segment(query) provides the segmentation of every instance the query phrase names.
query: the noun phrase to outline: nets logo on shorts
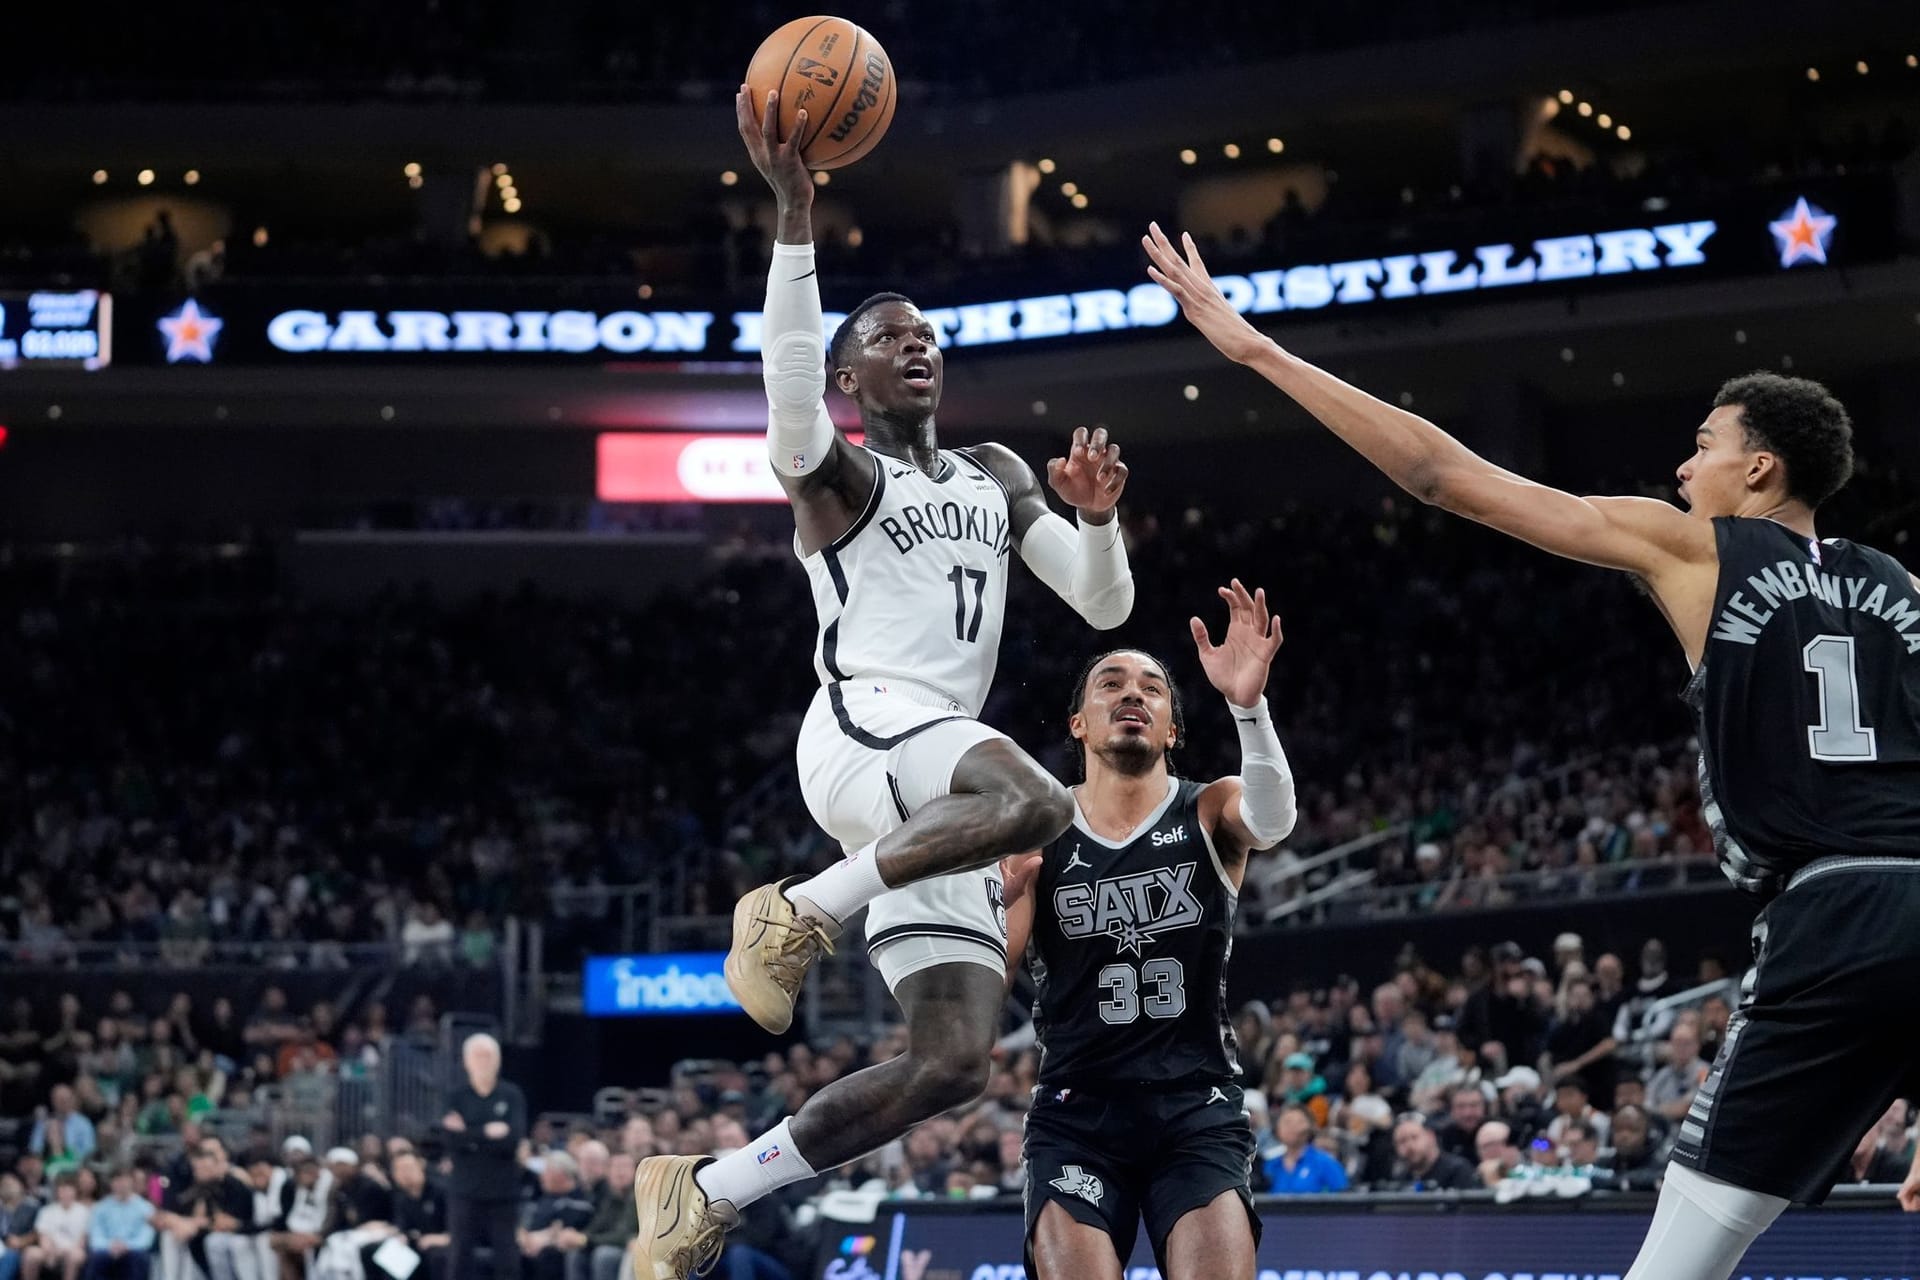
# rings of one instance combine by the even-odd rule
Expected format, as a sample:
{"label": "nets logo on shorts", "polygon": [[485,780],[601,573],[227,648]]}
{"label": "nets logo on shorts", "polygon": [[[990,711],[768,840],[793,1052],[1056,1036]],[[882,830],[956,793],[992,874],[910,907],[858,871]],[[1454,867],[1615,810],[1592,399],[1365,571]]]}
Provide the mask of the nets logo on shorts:
{"label": "nets logo on shorts", "polygon": [[1099,1205],[1104,1193],[1104,1185],[1098,1177],[1085,1171],[1076,1164],[1064,1165],[1061,1177],[1052,1180],[1050,1184],[1067,1194],[1076,1196],[1094,1205]]}

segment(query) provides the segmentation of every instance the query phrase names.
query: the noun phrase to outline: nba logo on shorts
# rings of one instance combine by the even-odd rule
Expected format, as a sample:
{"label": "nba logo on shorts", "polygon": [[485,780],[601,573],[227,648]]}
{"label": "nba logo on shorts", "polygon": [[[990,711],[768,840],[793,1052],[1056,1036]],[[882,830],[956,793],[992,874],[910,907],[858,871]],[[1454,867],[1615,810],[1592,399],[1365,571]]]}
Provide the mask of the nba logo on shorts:
{"label": "nba logo on shorts", "polygon": [[778,1158],[781,1154],[780,1148],[776,1145],[761,1153],[757,1157],[757,1163],[763,1166]]}

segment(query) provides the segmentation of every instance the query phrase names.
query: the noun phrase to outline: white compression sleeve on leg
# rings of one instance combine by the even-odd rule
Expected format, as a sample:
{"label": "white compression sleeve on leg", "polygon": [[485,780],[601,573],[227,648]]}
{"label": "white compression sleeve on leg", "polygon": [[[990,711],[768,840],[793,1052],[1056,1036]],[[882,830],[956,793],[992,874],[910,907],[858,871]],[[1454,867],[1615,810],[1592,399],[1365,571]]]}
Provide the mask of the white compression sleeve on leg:
{"label": "white compression sleeve on leg", "polygon": [[1106,630],[1120,626],[1129,617],[1134,599],[1134,587],[1118,517],[1104,525],[1070,525],[1057,514],[1046,512],[1029,527],[1022,538],[1020,556],[1034,573],[1096,629]]}
{"label": "white compression sleeve on leg", "polygon": [[1653,1219],[1641,1250],[1624,1280],[1726,1280],[1754,1241],[1788,1205],[1786,1199],[1740,1188],[1677,1164],[1668,1165]]}
{"label": "white compression sleeve on leg", "polygon": [[830,453],[836,431],[824,403],[826,357],[823,314],[812,245],[775,243],[770,267],[763,323],[763,378],[769,403],[768,451],[774,469],[789,476],[802,476],[818,468]]}
{"label": "white compression sleeve on leg", "polygon": [[1271,718],[1267,700],[1263,696],[1252,708],[1227,703],[1236,723],[1242,750],[1241,778],[1243,785],[1241,800],[1241,820],[1257,842],[1255,848],[1270,848],[1291,833],[1297,818],[1295,783]]}

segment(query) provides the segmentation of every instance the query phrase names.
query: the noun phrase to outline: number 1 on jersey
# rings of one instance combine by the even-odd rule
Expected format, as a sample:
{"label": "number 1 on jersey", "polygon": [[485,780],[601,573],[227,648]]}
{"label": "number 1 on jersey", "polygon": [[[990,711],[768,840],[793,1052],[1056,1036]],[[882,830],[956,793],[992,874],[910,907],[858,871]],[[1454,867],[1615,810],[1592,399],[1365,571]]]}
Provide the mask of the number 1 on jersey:
{"label": "number 1 on jersey", "polygon": [[[976,643],[984,612],[983,599],[988,575],[985,571],[965,568],[956,564],[948,576],[954,587],[956,599],[956,639]],[[970,622],[965,586],[967,579],[972,579],[972,605]]]}
{"label": "number 1 on jersey", "polygon": [[1878,759],[1875,730],[1862,724],[1854,637],[1839,635],[1821,635],[1808,642],[1803,651],[1803,669],[1818,678],[1820,721],[1808,729],[1809,751],[1813,759],[1830,762],[1869,762]]}

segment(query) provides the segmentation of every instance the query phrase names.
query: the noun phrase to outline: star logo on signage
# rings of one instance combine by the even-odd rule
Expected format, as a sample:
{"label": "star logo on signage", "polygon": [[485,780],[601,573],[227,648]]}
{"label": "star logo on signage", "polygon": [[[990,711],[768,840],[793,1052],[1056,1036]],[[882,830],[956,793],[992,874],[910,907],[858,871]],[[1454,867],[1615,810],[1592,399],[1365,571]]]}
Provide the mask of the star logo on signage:
{"label": "star logo on signage", "polygon": [[213,358],[213,345],[224,323],[221,319],[202,312],[194,300],[188,299],[173,313],[158,320],[158,327],[167,341],[166,361],[170,364],[186,361],[209,363]]}
{"label": "star logo on signage", "polygon": [[1792,208],[1780,220],[1769,223],[1769,229],[1777,241],[1780,253],[1780,265],[1785,269],[1805,259],[1823,265],[1828,262],[1827,249],[1838,220],[1800,196]]}

